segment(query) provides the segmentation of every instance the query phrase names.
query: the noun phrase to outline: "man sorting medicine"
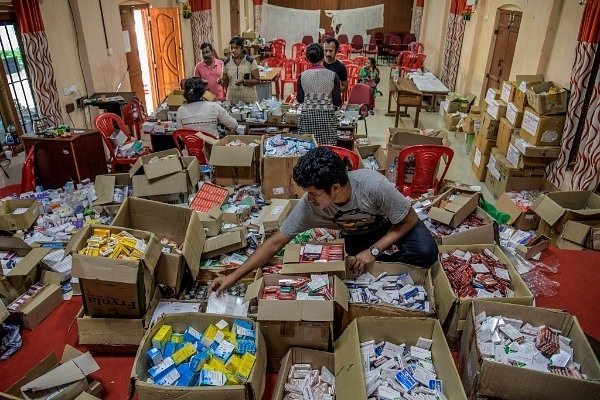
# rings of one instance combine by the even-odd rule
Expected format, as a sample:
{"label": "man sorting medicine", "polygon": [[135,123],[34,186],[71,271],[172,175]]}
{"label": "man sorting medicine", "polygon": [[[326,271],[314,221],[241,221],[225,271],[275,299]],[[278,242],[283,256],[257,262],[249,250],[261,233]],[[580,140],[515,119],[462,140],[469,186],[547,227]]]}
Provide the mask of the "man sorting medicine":
{"label": "man sorting medicine", "polygon": [[283,223],[280,229],[262,244],[246,261],[230,275],[214,279],[208,291],[214,291],[218,294],[231,286],[251,271],[264,265],[297,234],[312,228],[333,228],[341,231],[345,241],[345,251],[354,257],[349,265],[352,270],[361,273],[365,271],[368,264],[376,260],[390,262],[403,262],[427,269],[436,261],[438,254],[437,245],[430,233],[411,206],[410,202],[381,174],[371,169],[361,169],[348,172],[344,162],[333,150],[323,147],[318,147],[301,156],[293,171],[293,179],[305,192],[297,205]]}

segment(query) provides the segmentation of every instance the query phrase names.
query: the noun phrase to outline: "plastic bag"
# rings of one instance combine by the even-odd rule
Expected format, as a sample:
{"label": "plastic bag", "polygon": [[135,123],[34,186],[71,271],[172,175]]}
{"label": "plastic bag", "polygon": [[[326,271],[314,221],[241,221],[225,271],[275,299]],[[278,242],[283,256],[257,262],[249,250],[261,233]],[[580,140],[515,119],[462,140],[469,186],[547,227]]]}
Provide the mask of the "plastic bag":
{"label": "plastic bag", "polygon": [[558,292],[554,289],[560,286],[558,282],[551,280],[544,275],[539,271],[535,269],[531,271],[521,275],[522,278],[532,292],[536,297],[548,297],[555,296]]}
{"label": "plastic bag", "polygon": [[510,219],[510,215],[503,212],[499,211],[490,203],[485,200],[486,199],[480,198],[479,206],[501,225],[507,224]]}
{"label": "plastic bag", "polygon": [[19,325],[14,325],[2,324],[1,329],[3,333],[0,343],[0,360],[5,361],[23,346],[22,338],[20,334]]}

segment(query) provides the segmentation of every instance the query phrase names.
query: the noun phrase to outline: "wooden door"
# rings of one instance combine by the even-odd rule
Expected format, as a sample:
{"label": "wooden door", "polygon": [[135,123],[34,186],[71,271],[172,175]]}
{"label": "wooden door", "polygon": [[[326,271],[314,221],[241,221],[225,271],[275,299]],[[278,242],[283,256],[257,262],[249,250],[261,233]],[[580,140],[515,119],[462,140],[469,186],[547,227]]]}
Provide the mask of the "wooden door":
{"label": "wooden door", "polygon": [[129,74],[131,89],[141,101],[146,110],[143,78],[136,32],[135,28],[134,11],[134,7],[122,7],[120,10],[122,30],[128,33],[129,38],[129,49],[126,49],[126,56],[129,70]]}
{"label": "wooden door", "polygon": [[154,59],[157,81],[157,92],[158,98],[162,101],[171,91],[180,87],[180,81],[185,77],[182,45],[179,16],[179,10],[176,6],[169,8],[150,8],[150,13]]}
{"label": "wooden door", "polygon": [[502,81],[509,79],[511,69],[522,15],[522,12],[503,10],[498,10],[497,21],[495,32],[495,39],[494,48],[491,61],[487,75],[487,88],[500,88]]}
{"label": "wooden door", "polygon": [[240,26],[240,13],[239,0],[230,0],[230,15],[231,35],[234,36],[241,35]]}

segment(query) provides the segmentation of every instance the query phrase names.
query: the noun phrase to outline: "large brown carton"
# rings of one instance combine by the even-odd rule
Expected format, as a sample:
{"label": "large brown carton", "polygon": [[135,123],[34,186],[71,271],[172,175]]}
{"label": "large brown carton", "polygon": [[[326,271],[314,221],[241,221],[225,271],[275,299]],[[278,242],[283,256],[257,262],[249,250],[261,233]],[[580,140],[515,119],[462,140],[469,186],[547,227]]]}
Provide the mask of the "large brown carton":
{"label": "large brown carton", "polygon": [[567,91],[561,86],[554,82],[542,82],[544,83],[535,84],[528,88],[526,92],[528,105],[541,115],[547,115],[564,113],[567,109]]}
{"label": "large brown carton", "polygon": [[[93,317],[114,317],[137,318],[144,315],[155,289],[154,272],[161,250],[160,242],[153,233],[125,228],[110,226],[85,226],[71,239],[65,251],[72,253],[72,275],[78,277],[80,282],[84,307],[87,314]],[[129,260],[77,254],[80,250],[86,247],[86,241],[92,234],[94,227],[100,227],[104,229],[110,229],[112,233],[117,233],[123,230],[146,242],[146,248],[141,260]]]}
{"label": "large brown carton", "polygon": [[125,353],[135,353],[145,333],[145,328],[146,322],[144,318],[97,318],[91,317],[85,314],[82,307],[77,315],[78,341],[79,345],[85,345],[93,347],[95,351],[108,350],[112,352]]}
{"label": "large brown carton", "polygon": [[[455,228],[462,223],[462,221],[476,209],[479,203],[480,193],[468,191],[467,192],[456,189],[450,189],[439,196],[432,202],[428,214],[429,218]],[[446,204],[445,203],[451,196],[455,196],[454,200]]]}
{"label": "large brown carton", "polygon": [[285,385],[288,381],[288,375],[293,364],[311,364],[312,369],[316,369],[321,370],[322,367],[326,367],[332,374],[335,370],[334,359],[334,354],[329,352],[315,350],[297,347],[291,347],[281,361],[281,368],[277,376],[277,380],[274,388],[272,400],[284,400]]}
{"label": "large brown carton", "polygon": [[479,132],[479,134],[488,139],[495,140],[497,137],[500,120],[492,117],[488,112],[483,117]]}
{"label": "large brown carton", "polygon": [[[281,198],[285,199],[301,197],[304,192],[293,180],[293,169],[300,157],[264,157],[264,140],[274,135],[263,135],[261,143],[261,173],[262,191],[264,199],[268,202],[274,198]],[[302,135],[286,134],[282,136],[305,140],[312,141],[315,148],[317,144],[312,135]]]}
{"label": "large brown carton", "polygon": [[267,205],[263,207],[255,223],[259,226],[262,226],[262,229],[267,236],[278,230],[296,205],[296,201],[285,199],[273,199],[270,205]]}
{"label": "large brown carton", "polygon": [[[36,199],[12,199],[0,202],[0,229],[6,231],[25,230],[29,229],[36,220],[40,213],[38,203]],[[24,209],[24,212],[15,213],[13,212],[18,209]]]}
{"label": "large brown carton", "polygon": [[397,158],[400,151],[405,147],[416,145],[425,144],[446,145],[448,144],[446,132],[441,132],[434,136],[428,136],[421,134],[421,130],[410,128],[387,128],[390,135],[389,142],[387,148],[387,165],[389,166]]}
{"label": "large brown carton", "polygon": [[483,181],[487,170],[487,165],[489,160],[490,154],[483,154],[481,150],[477,146],[475,141],[472,146],[471,151],[470,157],[472,170],[475,175],[479,181]]}
{"label": "large brown carton", "polygon": [[511,124],[507,118],[501,118],[496,142],[496,146],[501,152],[505,157],[508,152],[508,147],[510,143],[513,136],[519,134],[520,128],[515,128],[515,126]]}
{"label": "large brown carton", "polygon": [[434,286],[436,305],[436,310],[438,318],[443,324],[448,326],[447,336],[450,341],[454,341],[458,340],[465,326],[468,312],[470,304],[475,300],[519,304],[532,306],[534,297],[516,269],[504,254],[500,247],[495,244],[472,244],[470,245],[445,245],[439,246],[440,254],[450,253],[457,249],[463,251],[480,252],[486,249],[491,250],[498,259],[507,267],[511,282],[510,286],[514,293],[514,297],[474,298],[466,298],[460,297],[455,293],[441,264],[437,262],[432,268],[432,275]]}
{"label": "large brown carton", "polygon": [[486,100],[487,105],[486,112],[488,114],[495,119],[499,119],[506,116],[507,109],[507,105],[504,101],[499,99],[495,99],[490,101]]}
{"label": "large brown carton", "polygon": [[383,174],[385,174],[388,168],[388,162],[386,152],[381,145],[357,145],[356,150],[360,156],[363,161],[363,165],[365,159],[371,156],[375,158],[379,167],[377,171]]}
{"label": "large brown carton", "polygon": [[155,233],[160,239],[164,238],[175,241],[181,248],[181,253],[174,251],[170,253],[161,252],[155,268],[155,282],[170,288],[175,296],[180,292],[185,264],[187,264],[194,279],[197,275],[199,270],[200,258],[206,237],[202,223],[197,213],[190,209],[139,198],[128,198],[123,204],[111,224],[117,226]]}
{"label": "large brown carton", "polygon": [[537,114],[534,110],[527,108],[524,113],[523,122],[521,127],[520,136],[533,145],[550,146],[559,146],[561,142],[566,117],[564,115],[544,116]]}
{"label": "large brown carton", "polygon": [[[478,398],[482,396],[494,398],[499,397],[509,400],[540,398],[551,400],[574,399],[598,399],[600,395],[600,367],[583,331],[575,317],[561,311],[506,303],[473,301],[468,313],[459,354],[459,368],[463,385],[470,398]],[[489,316],[499,316],[521,320],[534,326],[545,326],[562,331],[563,335],[570,339],[573,350],[573,361],[581,365],[581,371],[588,379],[578,379],[499,363],[482,357],[476,339],[475,316],[483,312]]]}
{"label": "large brown carton", "polygon": [[432,340],[431,350],[433,363],[439,379],[443,381],[443,393],[447,399],[466,399],[461,382],[439,322],[433,319],[416,318],[359,317],[353,321],[335,343],[335,353],[336,399],[344,400],[367,399],[363,367],[360,350],[360,343],[370,340],[375,340],[375,342],[388,341],[395,344],[404,343],[408,346],[414,346],[420,337]]}
{"label": "large brown carton", "polygon": [[[541,218],[540,229],[544,228],[544,223],[550,228],[558,233],[562,232],[566,222],[571,220],[576,221],[586,221],[600,219],[600,195],[596,194],[591,191],[556,191],[544,195],[537,198],[531,208]],[[540,232],[551,236],[553,232]]]}
{"label": "large brown carton", "polygon": [[[251,185],[260,181],[260,173],[259,169],[260,155],[260,139],[254,136],[242,135],[228,135],[211,147],[209,164],[214,167],[214,182],[219,185]],[[235,141],[241,141],[249,146],[232,146],[227,144]]]}
{"label": "large brown carton", "polygon": [[243,248],[247,246],[247,227],[236,227],[229,231],[223,232],[216,236],[207,238],[204,242],[201,258],[203,260],[211,258],[236,250]]}
{"label": "large brown carton", "polygon": [[189,400],[201,399],[222,400],[258,400],[263,397],[266,357],[266,349],[264,340],[256,322],[243,318],[237,318],[252,323],[255,329],[256,359],[248,380],[245,384],[225,386],[196,386],[192,387],[176,386],[161,386],[146,382],[149,377],[148,370],[151,365],[146,353],[152,346],[152,338],[164,324],[172,325],[173,332],[183,333],[187,327],[191,327],[202,333],[209,325],[218,323],[222,318],[231,326],[236,317],[223,315],[183,313],[183,314],[167,314],[157,322],[155,326],[148,330],[143,338],[133,363],[130,385],[130,392],[135,391],[140,400],[168,399]]}
{"label": "large brown carton", "polygon": [[503,85],[501,98],[506,102],[513,101],[518,107],[523,108],[527,105],[527,97],[526,92],[527,88],[536,83],[539,83],[543,81],[543,75],[517,75],[515,81],[505,81]]}
{"label": "large brown carton", "polygon": [[[196,192],[196,187],[200,179],[200,168],[197,157],[180,157],[180,166],[179,170],[153,179],[149,179],[146,174],[132,175],[133,195],[137,197],[157,196],[166,195],[181,195],[182,199],[181,203],[186,203],[188,195]],[[166,172],[155,168],[152,170],[154,174],[160,174]],[[173,160],[165,164],[169,167],[174,166],[175,162]],[[162,163],[157,164],[162,166]]]}
{"label": "large brown carton", "polygon": [[528,166],[521,169],[514,167],[500,151],[499,149],[493,148],[488,164],[488,172],[486,176],[486,185],[494,196],[496,198],[500,197],[507,189],[511,184],[511,180],[517,177],[545,177],[545,166]]}
{"label": "large brown carton", "polygon": [[507,104],[506,119],[516,128],[520,128],[523,120],[524,110],[519,108],[515,103],[511,102]]}

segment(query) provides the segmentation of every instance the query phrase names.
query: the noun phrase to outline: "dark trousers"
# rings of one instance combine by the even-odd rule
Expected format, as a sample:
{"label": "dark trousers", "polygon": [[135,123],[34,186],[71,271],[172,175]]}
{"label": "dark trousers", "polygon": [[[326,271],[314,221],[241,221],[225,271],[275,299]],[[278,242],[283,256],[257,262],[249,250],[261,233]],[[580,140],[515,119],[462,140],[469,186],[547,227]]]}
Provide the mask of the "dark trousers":
{"label": "dark trousers", "polygon": [[[400,262],[409,264],[424,268],[430,267],[438,259],[438,250],[437,245],[433,237],[422,221],[419,220],[416,226],[395,244],[398,248],[398,251],[392,254],[383,254],[384,249],[379,249],[383,252],[377,259],[378,261],[391,262]],[[343,235],[345,240],[345,249],[348,255],[354,256],[360,252],[369,248],[389,231],[391,224],[390,222],[381,228],[375,231],[363,234],[355,235]]]}

